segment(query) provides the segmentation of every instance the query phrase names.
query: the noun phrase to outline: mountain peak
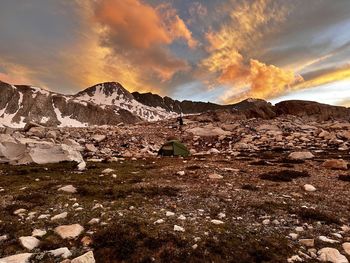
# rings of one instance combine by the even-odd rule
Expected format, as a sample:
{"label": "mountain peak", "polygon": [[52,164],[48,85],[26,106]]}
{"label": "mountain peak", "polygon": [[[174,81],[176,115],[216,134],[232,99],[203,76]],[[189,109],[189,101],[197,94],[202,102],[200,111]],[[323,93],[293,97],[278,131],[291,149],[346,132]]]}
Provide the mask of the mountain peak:
{"label": "mountain peak", "polygon": [[76,98],[83,98],[98,104],[107,104],[109,105],[114,104],[114,101],[119,100],[127,101],[131,101],[134,99],[131,93],[123,87],[120,83],[116,82],[106,82],[98,84],[97,84],[86,89],[80,92],[75,95]]}

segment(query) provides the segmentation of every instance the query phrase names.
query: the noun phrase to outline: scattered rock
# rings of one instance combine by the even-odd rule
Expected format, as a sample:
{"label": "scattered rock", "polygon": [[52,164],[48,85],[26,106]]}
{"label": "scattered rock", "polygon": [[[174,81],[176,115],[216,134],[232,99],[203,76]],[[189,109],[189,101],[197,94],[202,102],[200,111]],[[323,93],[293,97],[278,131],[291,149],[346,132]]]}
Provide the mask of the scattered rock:
{"label": "scattered rock", "polygon": [[78,257],[71,260],[71,263],[95,263],[95,261],[94,256],[92,251],[90,251],[86,253],[81,256]]}
{"label": "scattered rock", "polygon": [[3,258],[0,258],[0,263],[29,263],[29,260],[33,254],[31,253],[22,253],[20,254],[14,255]]}
{"label": "scattered rock", "polygon": [[19,238],[21,245],[25,248],[29,250],[32,250],[38,246],[39,246],[40,242],[37,238],[30,236],[24,236]]}
{"label": "scattered rock", "polygon": [[349,255],[350,257],[350,242],[345,242],[347,243],[343,243],[342,246],[347,255]]}
{"label": "scattered rock", "polygon": [[41,237],[45,235],[46,235],[47,231],[39,229],[34,229],[32,232],[32,236],[37,237]]}
{"label": "scattered rock", "polygon": [[72,257],[72,254],[68,248],[66,247],[61,247],[63,248],[53,249],[55,250],[50,250],[49,253],[53,255],[55,257],[61,257],[65,259],[70,257],[71,255]]}
{"label": "scattered rock", "polygon": [[305,152],[293,152],[289,154],[288,158],[294,160],[304,160],[311,159],[315,157],[311,152],[307,151]]}
{"label": "scattered rock", "polygon": [[333,248],[325,247],[327,248],[323,248],[318,251],[318,255],[319,255],[318,259],[323,262],[342,263],[348,263],[348,261],[346,257],[340,253],[337,249]]}
{"label": "scattered rock", "polygon": [[55,232],[63,239],[70,239],[75,238],[78,236],[82,233],[84,229],[81,225],[77,224],[72,224],[74,225],[65,225],[59,226],[55,228]]}
{"label": "scattered rock", "polygon": [[174,225],[174,231],[181,232],[185,232],[185,229],[180,226],[176,225]]}
{"label": "scattered rock", "polygon": [[339,241],[327,238],[327,237],[324,236],[320,236],[318,237],[320,241],[328,243],[333,243],[331,244],[335,243],[339,243]]}
{"label": "scattered rock", "polygon": [[209,178],[212,179],[223,179],[223,176],[219,174],[215,173],[211,174],[209,174]]}
{"label": "scattered rock", "polygon": [[304,186],[304,190],[308,192],[312,192],[316,191],[316,189],[313,185],[309,184],[305,184]]}
{"label": "scattered rock", "polygon": [[61,191],[69,193],[76,193],[77,191],[77,189],[72,185],[69,185],[62,187],[57,190],[60,191]]}
{"label": "scattered rock", "polygon": [[213,219],[212,221],[211,219],[211,223],[215,224],[216,225],[224,224],[224,222],[220,220]]}
{"label": "scattered rock", "polygon": [[56,216],[51,217],[51,221],[53,221],[66,218],[68,214],[67,212],[63,212],[63,213],[55,215]]}
{"label": "scattered rock", "polygon": [[328,169],[342,170],[346,170],[349,168],[347,167],[348,163],[347,162],[341,159],[332,159],[330,160],[326,160],[323,164],[324,167]]}
{"label": "scattered rock", "polygon": [[314,239],[300,239],[299,242],[301,245],[308,247],[314,247],[315,242]]}

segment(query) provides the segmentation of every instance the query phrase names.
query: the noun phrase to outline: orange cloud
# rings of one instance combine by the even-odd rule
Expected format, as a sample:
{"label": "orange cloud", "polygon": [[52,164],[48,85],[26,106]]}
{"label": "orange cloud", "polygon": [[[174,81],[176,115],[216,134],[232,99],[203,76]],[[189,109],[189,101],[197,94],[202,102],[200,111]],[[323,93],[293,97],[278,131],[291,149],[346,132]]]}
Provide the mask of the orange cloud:
{"label": "orange cloud", "polygon": [[192,33],[187,27],[183,20],[178,16],[177,11],[167,4],[163,4],[157,7],[153,7],[139,0],[125,0],[121,1],[107,0],[102,0],[95,3],[93,7],[95,19],[102,27],[100,35],[102,45],[111,49],[116,57],[121,57],[140,72],[146,78],[151,76],[158,77],[160,81],[166,81],[172,78],[175,73],[189,69],[187,62],[175,56],[165,47],[178,39],[185,40],[190,49],[196,47],[197,41],[192,37]]}
{"label": "orange cloud", "polygon": [[[280,6],[273,0],[257,0],[252,2],[248,1],[244,1],[234,7],[229,13],[230,20],[220,28],[217,32],[211,31],[206,34],[206,38],[208,42],[207,50],[210,55],[202,61],[202,65],[212,73],[215,77],[215,81],[230,87],[227,93],[222,96],[222,100],[227,103],[232,103],[247,97],[270,98],[278,96],[289,90],[295,84],[302,80],[301,76],[296,76],[292,71],[279,68],[273,65],[267,65],[257,60],[244,56],[243,53],[248,53],[258,46],[258,42],[265,36],[270,33],[278,30],[277,24],[285,20],[289,10],[287,6]],[[228,4],[225,8],[231,8]]]}
{"label": "orange cloud", "polygon": [[302,76],[296,76],[292,71],[284,70],[272,65],[267,65],[257,60],[251,59],[249,65],[237,64],[228,66],[219,78],[219,81],[224,84],[228,84],[234,87],[226,93],[222,98],[223,102],[230,103],[236,102],[248,97],[261,98],[266,99],[276,97],[294,88],[293,85],[303,81]]}
{"label": "orange cloud", "polygon": [[2,59],[0,59],[0,64],[3,69],[4,67],[5,72],[0,72],[0,81],[2,81],[10,84],[27,85],[35,85],[39,86],[46,87],[46,86],[43,82],[39,80],[37,74],[36,76],[36,72],[24,66],[17,64],[11,63]]}
{"label": "orange cloud", "polygon": [[342,67],[329,69],[321,70],[322,71],[314,76],[313,76],[306,81],[302,83],[300,83],[293,88],[297,89],[304,89],[318,86],[323,85],[330,83],[347,79],[350,79],[350,65],[348,64]]}

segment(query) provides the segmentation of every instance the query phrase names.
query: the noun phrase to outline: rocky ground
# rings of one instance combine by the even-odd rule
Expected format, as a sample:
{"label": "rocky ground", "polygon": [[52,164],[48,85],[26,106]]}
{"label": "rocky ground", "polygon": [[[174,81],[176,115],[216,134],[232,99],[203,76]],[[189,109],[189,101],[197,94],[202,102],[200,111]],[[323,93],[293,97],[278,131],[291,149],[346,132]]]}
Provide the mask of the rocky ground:
{"label": "rocky ground", "polygon": [[[34,127],[27,131],[6,129],[1,131],[14,139],[21,139],[69,146],[80,152],[86,162],[86,169],[79,169],[75,163],[12,165],[3,162],[0,167],[0,262],[99,262],[320,262],[347,262],[350,258],[350,177],[348,169],[349,156],[350,123],[340,121],[313,122],[295,117],[279,117],[272,120],[249,119],[245,120],[234,120],[222,113],[214,116],[210,115],[190,116],[185,120],[185,125],[180,132],[173,120],[111,127],[69,128],[56,128]],[[193,154],[189,158],[167,157],[160,158],[155,155],[162,143],[171,138],[178,138],[186,144]]]}

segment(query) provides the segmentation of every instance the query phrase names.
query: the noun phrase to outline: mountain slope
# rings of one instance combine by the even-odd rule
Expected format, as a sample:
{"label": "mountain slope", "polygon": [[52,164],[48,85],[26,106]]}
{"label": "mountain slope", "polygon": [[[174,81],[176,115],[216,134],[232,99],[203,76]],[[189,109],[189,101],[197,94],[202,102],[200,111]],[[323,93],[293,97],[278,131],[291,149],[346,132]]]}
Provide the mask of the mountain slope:
{"label": "mountain slope", "polygon": [[141,94],[137,92],[131,93],[116,82],[108,82],[99,84],[86,89],[74,95],[63,95],[35,87],[20,85],[11,85],[0,81],[0,127],[8,126],[18,128],[24,127],[27,122],[34,122],[49,126],[81,127],[93,125],[116,125],[120,123],[133,123],[141,121],[155,121],[175,117],[180,113],[188,114],[209,113],[208,117],[202,114],[203,119],[230,119],[255,118],[270,119],[280,115],[293,115],[311,120],[350,119],[350,110],[347,108],[306,101],[287,101],[279,103],[274,106],[264,100],[254,99],[248,99],[233,105],[220,105],[212,103],[185,101],[180,101],[150,93]]}
{"label": "mountain slope", "polygon": [[39,88],[27,86],[14,86],[0,81],[0,126],[6,126],[19,128],[24,126],[27,122],[34,122],[44,124],[50,126],[64,126],[81,127],[91,125],[102,125],[106,124],[115,125],[121,122],[132,123],[142,120],[128,111],[114,106],[102,106],[86,101],[78,100],[73,96],[67,96],[47,91]]}

